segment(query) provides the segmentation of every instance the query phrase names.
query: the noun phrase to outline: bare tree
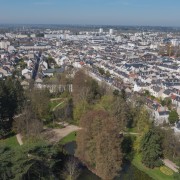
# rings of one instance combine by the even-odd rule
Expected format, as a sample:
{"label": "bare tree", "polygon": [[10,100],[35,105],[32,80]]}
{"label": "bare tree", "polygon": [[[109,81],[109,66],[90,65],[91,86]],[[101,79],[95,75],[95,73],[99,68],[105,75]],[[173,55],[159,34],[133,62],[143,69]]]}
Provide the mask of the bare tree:
{"label": "bare tree", "polygon": [[15,119],[13,126],[14,130],[18,132],[19,133],[29,136],[35,136],[39,135],[43,128],[43,124],[42,121],[39,120],[34,112],[33,113],[32,107],[27,105],[26,107],[25,105],[23,112],[22,110],[22,114],[21,114],[17,117]]}
{"label": "bare tree", "polygon": [[70,158],[69,159],[65,164],[65,167],[63,172],[62,175],[65,180],[76,180],[80,174],[80,172],[78,160],[72,157]]}
{"label": "bare tree", "polygon": [[124,137],[119,137],[119,129],[118,124],[119,124],[118,120],[105,110],[92,110],[84,114],[80,120],[80,125],[83,129],[77,133],[77,144],[76,155],[82,162],[86,164],[88,168],[95,171],[97,175],[103,179],[110,180],[114,178],[118,173],[121,169],[123,155],[121,151],[121,143]]}
{"label": "bare tree", "polygon": [[78,71],[75,75],[73,82],[73,99],[75,104],[77,104],[79,101],[84,100],[87,98],[89,91],[90,90],[88,84],[89,86],[89,83],[90,77],[87,76],[84,71],[80,70],[81,71]]}

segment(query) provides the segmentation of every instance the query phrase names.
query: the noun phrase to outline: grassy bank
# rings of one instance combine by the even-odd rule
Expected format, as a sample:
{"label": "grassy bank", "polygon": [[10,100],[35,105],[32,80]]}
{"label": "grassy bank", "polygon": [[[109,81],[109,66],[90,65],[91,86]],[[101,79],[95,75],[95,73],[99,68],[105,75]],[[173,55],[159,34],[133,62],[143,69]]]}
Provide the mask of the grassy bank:
{"label": "grassy bank", "polygon": [[166,175],[160,171],[160,168],[158,168],[150,169],[144,166],[141,162],[141,156],[137,154],[136,154],[132,162],[132,164],[138,168],[140,170],[147,174],[151,177],[156,180],[174,180],[173,175],[170,176]]}
{"label": "grassy bank", "polygon": [[73,132],[71,133],[62,139],[61,138],[60,144],[64,144],[74,141],[76,141],[76,132]]}
{"label": "grassy bank", "polygon": [[0,145],[3,145],[4,147],[4,145],[12,147],[16,147],[19,146],[18,142],[16,138],[16,136],[12,136],[6,139],[0,140]]}

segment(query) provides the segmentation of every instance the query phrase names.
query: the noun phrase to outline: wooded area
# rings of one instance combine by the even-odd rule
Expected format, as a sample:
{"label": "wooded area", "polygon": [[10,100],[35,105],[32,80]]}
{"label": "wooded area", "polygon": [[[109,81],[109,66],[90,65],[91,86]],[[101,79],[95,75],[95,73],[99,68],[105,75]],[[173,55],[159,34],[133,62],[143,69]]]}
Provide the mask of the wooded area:
{"label": "wooded area", "polygon": [[[26,141],[25,146],[19,147],[10,147],[4,144],[0,146],[0,161],[1,159],[0,170],[1,178],[8,179],[18,178],[23,179],[36,179],[38,176],[41,179],[52,179],[55,177],[58,179],[77,179],[80,173],[79,160],[90,170],[104,180],[111,180],[119,176],[125,163],[132,161],[135,155],[140,155],[143,165],[151,169],[162,165],[161,159],[168,158],[180,165],[180,143],[171,130],[166,130],[159,127],[154,127],[153,122],[148,111],[144,105],[144,98],[135,94],[130,98],[123,89],[120,91],[111,89],[106,85],[98,83],[82,70],[80,70],[75,75],[74,79],[64,78],[64,74],[55,78],[57,83],[63,82],[64,84],[73,83],[73,92],[66,91],[59,93],[50,93],[48,89],[41,90],[33,88],[24,91],[18,80],[13,80],[9,78],[0,81],[0,138],[5,139],[13,133],[21,133]],[[58,122],[65,122],[78,125],[81,129],[77,133],[76,141],[77,147],[75,155],[75,159],[68,159],[66,153],[61,145],[51,145],[42,141],[41,132],[48,126],[54,127]],[[172,113],[172,121],[176,118],[176,114]],[[41,144],[37,143],[41,138]],[[175,176],[179,178],[178,172]]]}

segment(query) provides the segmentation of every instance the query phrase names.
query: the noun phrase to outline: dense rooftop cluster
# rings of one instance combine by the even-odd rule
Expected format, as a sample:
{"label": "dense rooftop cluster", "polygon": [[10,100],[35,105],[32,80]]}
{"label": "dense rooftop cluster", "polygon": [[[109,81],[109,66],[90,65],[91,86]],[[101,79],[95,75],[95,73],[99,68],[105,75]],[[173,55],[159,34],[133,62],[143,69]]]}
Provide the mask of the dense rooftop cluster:
{"label": "dense rooftop cluster", "polygon": [[[84,68],[90,72],[90,75],[100,81],[104,81],[116,89],[125,89],[127,93],[132,94],[136,92],[141,93],[147,90],[153,97],[161,99],[170,98],[175,109],[180,115],[180,65],[179,50],[180,36],[176,33],[148,31],[144,32],[121,32],[112,29],[105,31],[101,28],[98,30],[78,31],[74,32],[69,30],[53,30],[49,29],[37,30],[30,29],[21,31],[14,31],[0,34],[0,77],[13,76],[22,80],[22,86],[28,85],[31,78],[35,80],[37,87],[41,88],[45,78],[51,77],[56,73],[63,72],[67,67]],[[147,98],[147,105],[151,108],[156,124],[168,123],[169,109],[161,104],[157,104],[153,99],[151,104]],[[120,83],[118,79],[122,79]]]}

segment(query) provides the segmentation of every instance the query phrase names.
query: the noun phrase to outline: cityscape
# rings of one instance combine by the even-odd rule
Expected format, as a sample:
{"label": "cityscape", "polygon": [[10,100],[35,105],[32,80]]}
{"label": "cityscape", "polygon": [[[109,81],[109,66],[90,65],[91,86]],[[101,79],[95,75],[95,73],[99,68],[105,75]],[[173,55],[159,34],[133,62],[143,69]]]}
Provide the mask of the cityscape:
{"label": "cityscape", "polygon": [[[9,32],[1,35],[1,40],[0,44],[1,50],[1,68],[0,70],[1,78],[9,76],[17,72],[16,78],[23,77],[21,84],[25,86],[29,85],[29,80],[34,79],[37,88],[46,88],[47,86],[44,82],[44,77],[52,77],[57,72],[62,72],[66,67],[71,66],[78,68],[88,69],[89,74],[98,81],[105,82],[110,86],[116,89],[120,90],[124,88],[126,92],[130,95],[136,92],[142,92],[147,91],[155,98],[151,99],[146,99],[147,106],[150,108],[155,119],[155,123],[159,125],[164,123],[168,123],[169,110],[167,106],[163,106],[157,99],[163,100],[167,98],[171,99],[172,104],[180,115],[180,95],[179,91],[180,85],[180,50],[179,46],[180,42],[179,38],[180,34],[176,32],[168,32],[145,31],[123,32],[112,29],[103,30],[103,28],[96,29],[95,31],[84,31],[81,27],[78,31],[45,29],[26,29],[24,25],[20,30],[13,32]],[[179,126],[177,123],[174,131],[180,132]],[[123,80],[123,85],[117,80],[119,79]],[[41,55],[39,56],[40,51]]]}
{"label": "cityscape", "polygon": [[[11,2],[1,2],[0,23],[0,180],[18,179],[27,180],[45,179],[62,180],[162,180],[180,180],[180,32],[178,17],[179,13],[173,14],[180,4],[175,0],[172,5],[168,0],[164,0],[164,4],[159,0],[155,6],[156,1],[146,2],[140,0],[114,1],[100,0],[94,8],[94,1],[87,0],[87,4],[80,0],[76,2],[61,2],[45,0],[37,2],[33,1],[22,4],[12,2],[10,9],[14,6],[11,13],[5,17],[3,12]],[[24,7],[28,13],[14,15],[12,13]],[[165,19],[168,7],[170,15]],[[56,12],[59,5],[62,12]],[[28,12],[34,8],[34,15]],[[121,14],[119,12],[116,6],[120,6]],[[122,23],[118,23],[118,16]],[[66,9],[69,14],[65,16]],[[152,10],[151,16],[148,9]],[[109,10],[108,15],[105,10]],[[94,13],[90,14],[91,9]]]}

